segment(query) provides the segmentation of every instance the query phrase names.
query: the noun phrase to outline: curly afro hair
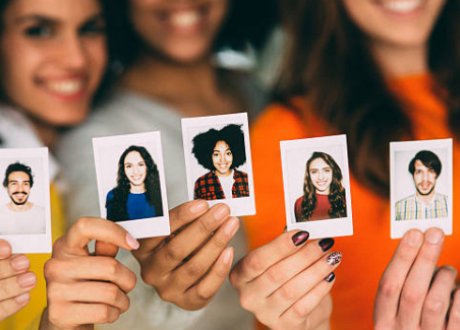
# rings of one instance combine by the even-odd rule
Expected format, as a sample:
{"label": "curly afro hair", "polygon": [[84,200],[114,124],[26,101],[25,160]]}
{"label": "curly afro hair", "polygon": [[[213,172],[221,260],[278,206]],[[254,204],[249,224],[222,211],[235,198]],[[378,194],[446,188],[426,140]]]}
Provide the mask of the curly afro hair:
{"label": "curly afro hair", "polygon": [[245,145],[244,134],[241,128],[242,125],[230,124],[219,130],[212,129],[197,135],[193,138],[193,147],[192,152],[195,156],[199,164],[210,170],[215,170],[212,160],[213,151],[218,141],[223,141],[228,144],[233,156],[233,161],[230,168],[233,169],[245,163],[246,162]]}

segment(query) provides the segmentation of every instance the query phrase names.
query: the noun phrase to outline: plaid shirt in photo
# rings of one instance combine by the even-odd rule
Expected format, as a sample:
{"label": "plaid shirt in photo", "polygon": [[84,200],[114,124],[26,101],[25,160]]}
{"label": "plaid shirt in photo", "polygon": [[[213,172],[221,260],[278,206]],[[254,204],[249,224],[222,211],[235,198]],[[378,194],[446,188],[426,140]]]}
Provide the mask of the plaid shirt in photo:
{"label": "plaid shirt in photo", "polygon": [[[212,171],[210,171],[196,180],[194,188],[194,199],[203,199],[208,200],[225,199],[224,193],[221,185],[217,175]],[[233,177],[234,181],[232,188],[232,198],[245,197],[249,197],[248,177],[246,173],[238,170],[234,169]]]}
{"label": "plaid shirt in photo", "polygon": [[434,197],[430,203],[427,206],[414,195],[399,201],[396,204],[395,209],[396,220],[408,220],[427,219],[444,218],[448,216],[448,209],[447,196],[445,195],[436,193]]}

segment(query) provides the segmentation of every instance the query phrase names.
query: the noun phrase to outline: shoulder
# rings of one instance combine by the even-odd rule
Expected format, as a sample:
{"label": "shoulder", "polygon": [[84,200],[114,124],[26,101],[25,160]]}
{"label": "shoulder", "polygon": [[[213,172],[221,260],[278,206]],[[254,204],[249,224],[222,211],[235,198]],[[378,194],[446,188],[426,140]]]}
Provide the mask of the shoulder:
{"label": "shoulder", "polygon": [[201,185],[205,184],[211,180],[214,180],[216,176],[215,175],[212,171],[210,171],[205,174],[201,176],[195,181],[195,185]]}
{"label": "shoulder", "polygon": [[412,195],[397,201],[396,204],[397,208],[399,206],[401,206],[407,203],[415,202],[415,195]]}
{"label": "shoulder", "polygon": [[300,197],[296,199],[295,203],[295,207],[296,209],[301,206],[303,198],[303,196],[300,196]]}
{"label": "shoulder", "polygon": [[112,202],[114,198],[114,189],[113,189],[109,191],[106,196],[106,201],[108,202]]}
{"label": "shoulder", "polygon": [[273,103],[268,105],[263,112],[259,117],[254,126],[253,131],[256,131],[263,128],[267,127],[275,128],[274,125],[280,127],[286,125],[293,126],[299,129],[303,130],[303,126],[302,121],[300,117],[293,108],[283,104],[279,103]]}
{"label": "shoulder", "polygon": [[448,199],[447,195],[445,195],[440,193],[436,193],[436,199],[439,200],[443,201],[447,201],[447,197]]}
{"label": "shoulder", "polygon": [[247,179],[248,176],[246,172],[241,171],[234,169],[235,173],[234,172],[234,177],[238,177],[240,178]]}

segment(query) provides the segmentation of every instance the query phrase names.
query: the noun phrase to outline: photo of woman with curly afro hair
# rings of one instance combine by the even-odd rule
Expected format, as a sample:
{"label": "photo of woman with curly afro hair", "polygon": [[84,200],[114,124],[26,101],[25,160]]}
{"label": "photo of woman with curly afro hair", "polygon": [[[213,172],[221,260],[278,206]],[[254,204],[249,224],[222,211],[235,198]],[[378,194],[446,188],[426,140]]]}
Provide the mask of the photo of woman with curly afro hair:
{"label": "photo of woman with curly afro hair", "polygon": [[248,174],[244,172],[236,169],[246,162],[245,144],[244,134],[240,125],[230,124],[219,130],[211,129],[194,137],[192,142],[193,146],[192,152],[200,165],[209,170],[208,172],[197,179],[194,186],[194,199],[199,199],[212,200],[245,197],[249,196]]}
{"label": "photo of woman with curly afro hair", "polygon": [[308,221],[347,217],[345,190],[342,184],[342,171],[334,159],[327,153],[315,151],[307,161],[305,173],[303,190],[304,194],[295,201],[295,214],[296,222],[303,222]]}

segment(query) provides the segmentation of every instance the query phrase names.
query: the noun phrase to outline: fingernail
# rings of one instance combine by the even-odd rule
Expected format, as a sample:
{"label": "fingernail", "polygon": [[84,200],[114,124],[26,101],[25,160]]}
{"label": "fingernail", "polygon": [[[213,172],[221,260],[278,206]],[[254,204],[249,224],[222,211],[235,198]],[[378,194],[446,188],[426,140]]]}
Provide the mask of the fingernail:
{"label": "fingernail", "polygon": [[26,269],[30,266],[30,262],[28,258],[25,256],[23,254],[12,259],[11,262],[10,261],[12,267],[17,271],[25,270]]}
{"label": "fingernail", "polygon": [[298,246],[302,244],[306,241],[308,240],[309,236],[309,232],[305,231],[299,231],[294,235],[292,236],[292,240],[295,246]]}
{"label": "fingernail", "polygon": [[225,265],[229,264],[231,260],[232,254],[233,249],[230,247],[226,248],[226,249],[223,254],[223,261]]}
{"label": "fingernail", "polygon": [[239,226],[239,221],[237,218],[233,217],[225,224],[224,231],[225,235],[231,237],[235,234]]}
{"label": "fingernail", "polygon": [[11,253],[10,251],[10,247],[9,246],[5,244],[1,244],[0,247],[0,258],[4,258],[8,257]]}
{"label": "fingernail", "polygon": [[325,238],[321,240],[318,243],[323,252],[325,252],[332,248],[335,242],[332,238]]}
{"label": "fingernail", "polygon": [[414,247],[416,247],[420,245],[422,241],[423,234],[420,231],[416,230],[410,230],[404,237],[404,238],[409,246]]}
{"label": "fingernail", "polygon": [[342,254],[339,252],[332,252],[327,258],[326,262],[332,266],[333,266],[339,263],[342,259]]}
{"label": "fingernail", "polygon": [[208,206],[207,202],[200,200],[199,201],[195,201],[190,208],[191,212],[196,213],[202,212],[206,210]]}
{"label": "fingernail", "polygon": [[18,276],[17,280],[20,286],[24,288],[29,287],[35,284],[36,280],[36,278],[35,274],[31,273],[27,273]]}
{"label": "fingernail", "polygon": [[215,210],[214,213],[214,219],[217,220],[221,220],[229,215],[229,210],[227,206],[223,205],[218,205]]}
{"label": "fingernail", "polygon": [[127,233],[126,236],[126,241],[129,246],[133,249],[135,250],[139,248],[140,244],[139,243],[131,234]]}
{"label": "fingernail", "polygon": [[457,273],[457,269],[454,267],[450,265],[445,265],[441,267],[444,268],[456,274]]}
{"label": "fingernail", "polygon": [[334,280],[336,276],[335,276],[334,272],[332,272],[324,278],[325,281],[329,283],[333,281]]}
{"label": "fingernail", "polygon": [[29,293],[25,293],[23,294],[22,294],[16,297],[15,298],[16,303],[20,304],[21,305],[29,301],[30,297],[30,295]]}
{"label": "fingernail", "polygon": [[426,234],[426,240],[431,244],[435,245],[440,244],[442,240],[444,235],[443,234],[440,230],[429,230]]}

